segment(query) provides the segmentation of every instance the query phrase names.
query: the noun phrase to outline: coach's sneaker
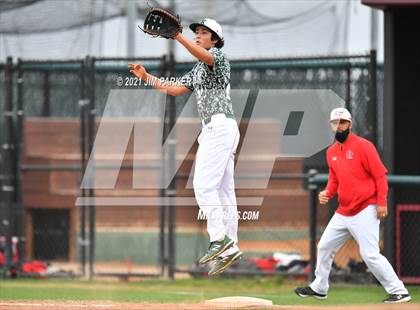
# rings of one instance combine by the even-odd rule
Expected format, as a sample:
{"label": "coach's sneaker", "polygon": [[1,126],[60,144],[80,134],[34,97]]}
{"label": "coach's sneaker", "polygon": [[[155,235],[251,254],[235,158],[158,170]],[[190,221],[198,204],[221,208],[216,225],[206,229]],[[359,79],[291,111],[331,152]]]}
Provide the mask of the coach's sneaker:
{"label": "coach's sneaker", "polygon": [[243,252],[239,251],[232,254],[228,255],[224,257],[217,257],[217,258],[213,267],[209,272],[208,275],[210,276],[214,276],[219,274],[226,270],[227,268],[237,261],[242,258],[242,253]]}
{"label": "coach's sneaker", "polygon": [[294,290],[295,293],[299,296],[305,298],[310,296],[322,300],[328,299],[326,294],[320,294],[312,290],[311,287],[307,286],[309,287],[299,287]]}
{"label": "coach's sneaker", "polygon": [[232,240],[227,236],[225,236],[225,237],[219,240],[211,242],[207,251],[205,254],[199,261],[200,264],[204,264],[214,259],[229,248],[234,244],[234,241]]}
{"label": "coach's sneaker", "polygon": [[390,294],[389,297],[383,300],[384,303],[403,303],[408,302],[411,300],[411,296],[408,294]]}

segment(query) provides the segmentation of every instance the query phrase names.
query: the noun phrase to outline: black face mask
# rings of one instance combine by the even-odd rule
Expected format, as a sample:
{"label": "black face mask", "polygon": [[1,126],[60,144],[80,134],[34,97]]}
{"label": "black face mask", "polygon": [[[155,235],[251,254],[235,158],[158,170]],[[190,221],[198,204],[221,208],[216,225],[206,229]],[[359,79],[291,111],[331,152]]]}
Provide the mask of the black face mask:
{"label": "black face mask", "polygon": [[343,143],[347,138],[350,132],[350,128],[349,128],[346,130],[341,132],[337,131],[336,130],[335,138],[338,142]]}

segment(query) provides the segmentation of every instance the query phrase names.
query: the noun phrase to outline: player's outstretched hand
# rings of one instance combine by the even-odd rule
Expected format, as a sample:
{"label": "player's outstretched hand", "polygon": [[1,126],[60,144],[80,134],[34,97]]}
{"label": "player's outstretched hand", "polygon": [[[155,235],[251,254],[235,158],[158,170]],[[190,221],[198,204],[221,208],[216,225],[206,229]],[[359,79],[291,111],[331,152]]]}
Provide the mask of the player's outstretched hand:
{"label": "player's outstretched hand", "polygon": [[144,67],[140,64],[128,64],[128,66],[130,70],[130,72],[134,74],[134,75],[140,79],[143,79],[145,77],[146,71]]}
{"label": "player's outstretched hand", "polygon": [[319,203],[322,205],[327,204],[329,200],[328,195],[328,191],[326,190],[320,192],[318,197],[319,199]]}

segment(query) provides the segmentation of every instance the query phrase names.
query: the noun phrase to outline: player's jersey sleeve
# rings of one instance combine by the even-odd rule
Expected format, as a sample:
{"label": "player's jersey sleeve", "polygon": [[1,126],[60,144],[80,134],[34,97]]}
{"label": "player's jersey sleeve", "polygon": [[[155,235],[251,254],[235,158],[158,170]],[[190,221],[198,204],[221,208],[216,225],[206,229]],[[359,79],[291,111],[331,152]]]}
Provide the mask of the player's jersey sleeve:
{"label": "player's jersey sleeve", "polygon": [[330,161],[331,159],[331,153],[330,148],[327,152],[326,156],[329,169],[328,181],[327,185],[325,189],[328,191],[328,195],[330,199],[337,193],[338,185],[338,179],[335,171]]}
{"label": "player's jersey sleeve", "polygon": [[387,170],[383,164],[375,147],[370,141],[366,141],[364,148],[364,157],[362,162],[364,167],[375,180],[377,195],[377,205],[383,206],[387,204],[388,183],[387,182]]}

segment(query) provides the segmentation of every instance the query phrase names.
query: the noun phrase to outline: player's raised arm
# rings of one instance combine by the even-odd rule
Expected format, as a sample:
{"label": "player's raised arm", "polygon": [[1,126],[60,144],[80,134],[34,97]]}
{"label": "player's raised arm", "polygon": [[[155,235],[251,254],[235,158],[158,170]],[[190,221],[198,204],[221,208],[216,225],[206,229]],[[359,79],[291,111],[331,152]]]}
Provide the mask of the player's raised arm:
{"label": "player's raised arm", "polygon": [[[213,66],[214,62],[214,56],[206,49],[200,46],[196,43],[190,40],[181,33],[179,33],[173,38],[180,43],[195,57],[199,60],[210,66]],[[196,30],[196,39],[197,37],[197,33],[202,33],[203,31],[207,31],[210,33],[208,30],[200,29],[201,30]]]}

